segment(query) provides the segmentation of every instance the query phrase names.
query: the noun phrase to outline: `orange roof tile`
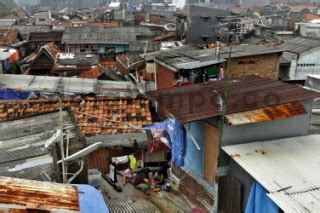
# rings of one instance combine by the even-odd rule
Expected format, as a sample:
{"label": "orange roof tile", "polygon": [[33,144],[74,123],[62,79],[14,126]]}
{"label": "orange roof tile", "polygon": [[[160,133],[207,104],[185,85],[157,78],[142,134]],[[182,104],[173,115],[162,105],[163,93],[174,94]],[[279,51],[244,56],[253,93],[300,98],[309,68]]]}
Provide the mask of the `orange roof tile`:
{"label": "orange roof tile", "polygon": [[303,21],[309,22],[316,19],[320,19],[320,16],[315,14],[309,13],[305,15],[304,14]]}
{"label": "orange roof tile", "polygon": [[[144,98],[127,97],[123,98],[99,97],[88,97],[86,98],[67,98],[63,99],[63,110],[69,110],[74,113],[76,121],[79,126],[80,130],[84,135],[89,136],[102,134],[106,134],[129,133],[135,132],[139,131],[131,126],[140,127],[151,123],[151,114],[149,110],[149,103],[148,99]],[[25,116],[36,115],[40,113],[45,113],[57,111],[59,110],[59,101],[55,99],[40,99],[36,100],[0,101],[0,121],[3,121],[11,119],[16,119]]]}
{"label": "orange roof tile", "polygon": [[295,10],[299,10],[298,11],[306,9],[310,10],[314,10],[319,8],[318,6],[310,5],[299,4],[289,3],[289,5],[288,3],[289,7]]}
{"label": "orange roof tile", "polygon": [[152,38],[152,41],[162,41],[169,38],[173,38],[177,35],[176,34],[175,32],[171,32],[161,35],[156,36]]}
{"label": "orange roof tile", "polygon": [[103,74],[103,70],[98,66],[94,66],[96,67],[92,67],[90,70],[81,72],[82,73],[78,76],[81,78],[89,78],[94,79],[99,77]]}
{"label": "orange roof tile", "polygon": [[107,59],[106,60],[102,60],[101,62],[102,66],[103,66],[109,70],[117,69],[116,68],[116,61]]}

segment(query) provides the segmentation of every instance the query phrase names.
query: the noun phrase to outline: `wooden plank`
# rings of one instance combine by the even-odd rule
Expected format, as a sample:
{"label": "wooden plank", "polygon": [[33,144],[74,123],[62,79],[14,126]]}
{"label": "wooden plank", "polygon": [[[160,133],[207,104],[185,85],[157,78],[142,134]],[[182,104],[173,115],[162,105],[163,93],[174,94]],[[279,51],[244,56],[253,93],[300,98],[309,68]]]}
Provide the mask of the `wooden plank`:
{"label": "wooden plank", "polygon": [[225,177],[219,177],[219,186],[218,199],[219,197],[218,206],[218,210],[222,212],[229,213],[240,213],[241,211],[241,185],[240,181],[233,177],[227,176],[223,176]]}
{"label": "wooden plank", "polygon": [[[29,208],[31,207],[35,210],[42,210],[49,211],[53,210],[69,212],[78,212],[79,210],[78,192],[76,187],[59,184],[48,183],[28,180],[19,179],[3,177],[0,177],[0,205],[15,205],[19,206],[23,208]],[[37,203],[37,206],[33,205]]]}
{"label": "wooden plank", "polygon": [[216,172],[218,159],[219,139],[219,133],[218,129],[211,125],[207,123],[205,123],[204,127],[204,178],[211,183],[217,182],[216,181]]}

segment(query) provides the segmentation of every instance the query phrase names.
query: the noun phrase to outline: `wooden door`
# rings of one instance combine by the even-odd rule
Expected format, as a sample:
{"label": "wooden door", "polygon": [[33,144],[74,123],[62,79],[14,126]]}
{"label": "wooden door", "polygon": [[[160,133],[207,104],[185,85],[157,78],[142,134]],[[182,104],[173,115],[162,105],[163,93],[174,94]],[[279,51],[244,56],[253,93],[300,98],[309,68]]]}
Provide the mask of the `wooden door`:
{"label": "wooden door", "polygon": [[218,160],[219,138],[219,133],[218,129],[208,123],[205,122],[204,127],[204,174],[204,178],[211,183],[217,182],[216,181],[216,172]]}

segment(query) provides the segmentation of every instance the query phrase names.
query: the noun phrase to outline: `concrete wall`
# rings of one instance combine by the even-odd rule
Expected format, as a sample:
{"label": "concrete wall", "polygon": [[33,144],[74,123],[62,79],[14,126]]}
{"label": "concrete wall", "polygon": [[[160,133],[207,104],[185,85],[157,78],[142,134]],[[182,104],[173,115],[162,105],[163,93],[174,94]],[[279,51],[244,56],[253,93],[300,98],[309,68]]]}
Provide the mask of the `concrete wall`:
{"label": "concrete wall", "polygon": [[51,16],[51,12],[49,11],[43,11],[45,12],[40,12],[35,14],[35,24],[38,25],[51,25],[51,21],[52,17]]}
{"label": "concrete wall", "polygon": [[[184,9],[185,13],[187,16],[188,27],[187,32],[186,42],[189,43],[208,43],[216,41],[216,34],[217,34],[214,30],[214,26],[218,25],[218,21],[217,16],[227,16],[232,15],[232,13],[228,11],[210,8],[195,6],[186,6]],[[209,36],[207,40],[205,42],[201,36],[205,35]],[[211,17],[208,19],[204,18],[202,17],[206,16]]]}
{"label": "concrete wall", "polygon": [[319,75],[320,73],[320,63],[319,61],[320,47],[319,47],[301,54],[300,55],[297,59],[292,60],[290,68],[289,79],[290,80],[305,80],[306,78],[305,74],[315,74]]}

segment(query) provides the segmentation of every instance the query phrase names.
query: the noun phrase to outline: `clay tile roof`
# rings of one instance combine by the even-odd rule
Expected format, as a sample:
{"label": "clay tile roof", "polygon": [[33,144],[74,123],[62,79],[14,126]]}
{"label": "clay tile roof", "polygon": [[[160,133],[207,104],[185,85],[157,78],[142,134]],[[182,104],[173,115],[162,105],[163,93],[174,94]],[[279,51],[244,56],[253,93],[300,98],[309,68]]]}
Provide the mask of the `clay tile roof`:
{"label": "clay tile roof", "polygon": [[9,46],[15,43],[16,43],[17,38],[18,34],[18,30],[16,29],[0,29],[0,45],[5,45]]}
{"label": "clay tile roof", "polygon": [[60,48],[53,42],[51,42],[41,47],[37,52],[33,53],[29,56],[25,58],[24,59],[22,62],[23,64],[32,62],[37,59],[37,58],[41,56],[41,54],[45,52],[51,57],[52,61],[54,61],[55,57],[57,54],[62,52]]}
{"label": "clay tile roof", "polygon": [[103,74],[103,70],[98,66],[95,66],[90,69],[91,70],[80,72],[82,73],[78,76],[81,78],[89,78],[94,79],[99,77]]}
{"label": "clay tile roof", "polygon": [[53,42],[49,43],[43,46],[43,48],[45,48],[48,52],[49,54],[50,52],[51,56],[55,57],[57,54],[62,52],[60,48]]}
{"label": "clay tile roof", "polygon": [[[149,108],[149,100],[146,98],[124,97],[110,98],[112,97],[89,97],[85,98],[67,98],[63,99],[63,110],[69,110],[73,113],[82,134],[89,136],[104,134],[131,133],[140,131],[136,128],[140,128],[151,123],[151,114]],[[59,110],[59,100],[53,99],[36,99],[38,100],[5,101],[0,101],[0,121],[4,121],[42,113],[54,112]]]}
{"label": "clay tile roof", "polygon": [[316,19],[320,19],[320,16],[315,14],[309,13],[305,15],[304,14],[303,20],[307,22],[309,22]]}

